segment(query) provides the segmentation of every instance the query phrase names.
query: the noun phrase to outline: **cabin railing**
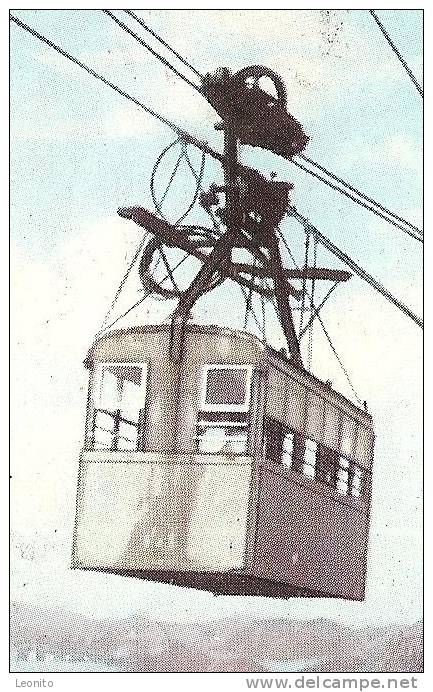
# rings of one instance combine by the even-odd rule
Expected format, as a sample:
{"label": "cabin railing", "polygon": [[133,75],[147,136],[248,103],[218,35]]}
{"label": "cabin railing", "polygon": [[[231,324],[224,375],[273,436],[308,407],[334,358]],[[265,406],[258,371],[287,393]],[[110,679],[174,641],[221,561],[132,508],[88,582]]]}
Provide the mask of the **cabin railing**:
{"label": "cabin railing", "polygon": [[[134,421],[127,418],[123,415],[121,409],[110,410],[99,408],[95,408],[93,414],[91,437],[91,449],[108,449],[115,451],[125,449],[136,450],[138,449],[140,434],[140,415],[138,421]],[[98,414],[106,415],[111,421],[112,427],[105,427],[98,423]],[[121,425],[133,428],[132,437],[124,434],[129,431],[121,429]],[[105,440],[103,434],[98,441],[98,431],[106,433]]]}

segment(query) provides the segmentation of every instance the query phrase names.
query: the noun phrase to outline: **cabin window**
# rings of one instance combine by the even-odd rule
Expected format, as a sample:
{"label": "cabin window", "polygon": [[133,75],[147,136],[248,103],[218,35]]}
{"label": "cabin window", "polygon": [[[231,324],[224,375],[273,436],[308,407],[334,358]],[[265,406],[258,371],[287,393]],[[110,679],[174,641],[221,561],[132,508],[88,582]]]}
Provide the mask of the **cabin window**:
{"label": "cabin window", "polygon": [[205,367],[203,392],[202,393],[202,410],[213,411],[248,411],[250,406],[250,397],[252,370],[252,366],[236,365],[210,365]]}
{"label": "cabin window", "polygon": [[316,479],[330,487],[336,488],[337,484],[339,465],[339,453],[323,445],[319,445],[317,450],[316,467]]}
{"label": "cabin window", "polygon": [[267,418],[265,422],[263,445],[263,454],[264,458],[278,464],[282,464],[287,468],[297,470],[296,457],[297,449],[299,452],[299,444],[301,436],[288,428],[278,421],[274,419]]}
{"label": "cabin window", "polygon": [[248,438],[250,395],[252,370],[252,366],[236,365],[209,365],[204,367],[204,374],[201,401],[201,410],[198,418],[196,439],[197,443],[197,451],[203,453],[236,454],[246,454],[248,447]]}
{"label": "cabin window", "polygon": [[264,439],[264,458],[278,464],[282,462],[283,454],[283,446],[285,434],[283,424],[274,419],[267,418],[265,422]]}
{"label": "cabin window", "polygon": [[361,497],[365,492],[365,470],[353,461],[349,460],[344,457],[340,457],[337,485],[338,492],[345,495],[350,495],[353,497]]}
{"label": "cabin window", "polygon": [[293,462],[294,453],[295,445],[295,436],[294,432],[290,431],[286,431],[284,435],[283,441],[282,456],[282,461],[283,465],[287,468],[292,468]]}
{"label": "cabin window", "polygon": [[140,426],[145,405],[146,371],[146,366],[142,364],[128,363],[101,363],[97,365],[94,397],[93,444],[93,449],[134,450],[138,449]]}
{"label": "cabin window", "polygon": [[303,474],[308,477],[315,478],[316,468],[317,448],[318,446],[316,442],[308,438],[305,441],[304,461],[303,466]]}
{"label": "cabin window", "polygon": [[353,467],[353,471],[351,477],[351,484],[350,491],[352,496],[356,497],[360,497],[363,493],[363,470],[358,465],[354,464]]}

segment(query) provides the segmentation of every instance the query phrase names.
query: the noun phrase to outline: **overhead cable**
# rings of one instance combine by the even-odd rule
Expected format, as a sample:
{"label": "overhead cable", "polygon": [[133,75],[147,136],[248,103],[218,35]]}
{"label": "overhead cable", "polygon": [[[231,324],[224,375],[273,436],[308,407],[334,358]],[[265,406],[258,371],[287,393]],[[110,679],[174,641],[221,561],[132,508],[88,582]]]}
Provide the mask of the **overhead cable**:
{"label": "overhead cable", "polygon": [[116,23],[120,26],[120,28],[130,35],[159,60],[177,76],[186,82],[193,88],[200,92],[200,88],[193,82],[180,72],[166,59],[156,51],[143,39],[139,36],[127,25],[119,19],[118,19],[114,13],[106,9],[101,10],[106,14]]}
{"label": "overhead cable", "polygon": [[318,179],[333,189],[339,192],[361,206],[372,212],[394,226],[398,228],[413,238],[422,243],[423,243],[423,238],[417,233],[388,217],[379,210],[375,208],[371,205],[359,199],[344,189],[335,185],[325,178],[314,171],[306,167],[294,159],[290,160],[294,165]]}
{"label": "overhead cable", "polygon": [[423,90],[415,77],[413,73],[390,37],[389,34],[374,10],[369,10],[370,14],[374,19],[392,49],[398,58],[400,62],[409,76],[411,80],[422,97],[423,97]]}
{"label": "overhead cable", "polygon": [[316,236],[320,243],[350,268],[359,276],[399,309],[407,316],[411,318],[419,327],[423,328],[423,321],[406,305],[395,297],[376,279],[367,272],[350,257],[339,248],[328,238],[322,233],[306,218],[297,211],[295,207],[289,207],[289,215],[296,219],[311,233]]}
{"label": "overhead cable", "polygon": [[[361,199],[356,198],[328,181],[309,169],[305,168],[294,159],[291,159],[293,163],[315,177],[335,190],[340,192],[348,197],[353,201],[371,211],[379,216],[384,220],[407,233],[412,237],[421,242],[422,231],[414,225],[385,207],[361,191],[327,169],[303,154],[297,156],[317,168],[355,194]],[[136,15],[131,10],[125,10],[125,12],[134,18],[145,30],[150,32],[154,37],[197,75],[201,80],[204,76],[189,62],[184,58]],[[190,81],[187,77],[176,70],[168,63],[178,76],[189,84],[195,89],[200,91],[199,87]],[[126,30],[142,43],[144,42],[126,27]],[[157,58],[162,58],[151,49],[150,49]],[[362,199],[371,204],[363,204]],[[410,228],[402,226],[398,220]],[[371,205],[377,208],[375,210]],[[409,230],[412,229],[413,233]]]}
{"label": "overhead cable", "polygon": [[394,219],[403,223],[410,227],[414,232],[422,236],[423,235],[423,231],[402,217],[394,213],[372,198],[368,196],[355,187],[346,182],[340,177],[336,175],[309,157],[303,154],[299,154],[298,156],[311,165],[317,168],[336,181],[343,185],[348,189],[363,199],[379,208],[382,211]]}
{"label": "overhead cable", "polygon": [[[183,139],[220,162],[224,162],[224,155],[216,151],[206,143],[199,140],[177,125],[138,100],[82,62],[13,15],[10,15],[10,19],[19,26],[75,64],[83,69],[89,74],[99,80],[161,122],[178,134]],[[423,326],[422,320],[418,317],[406,306],[395,298],[371,276],[316,229],[315,230],[324,245],[345,263],[353,268],[359,276],[369,283],[398,307],[419,326]],[[296,209],[292,208],[292,215],[297,215]],[[298,215],[301,222],[305,222],[304,218]],[[305,168],[298,162],[293,162],[300,167]]]}
{"label": "overhead cable", "polygon": [[[308,359],[311,365],[312,351],[312,331],[314,318],[317,317],[327,340],[335,356],[358,403],[362,403],[360,398],[354,387],[348,372],[343,363],[324,324],[323,320],[319,313],[319,311],[330,294],[330,290],[327,295],[318,308],[314,304],[313,299],[314,287],[311,294],[305,291],[310,303],[310,308],[314,314],[310,319],[303,333],[305,332],[307,328],[310,328],[310,337],[308,347]],[[285,247],[295,267],[299,268],[294,257],[289,245],[280,228],[277,228],[277,232]],[[314,251],[317,252],[317,246]]]}
{"label": "overhead cable", "polygon": [[224,160],[224,156],[214,150],[206,143],[199,140],[178,125],[140,101],[81,61],[53,42],[29,26],[13,15],[10,15],[10,20],[39,40],[58,52],[64,57],[80,67],[88,73],[142,109],[147,113],[171,129],[176,133],[184,140],[192,144],[202,151],[221,162]]}
{"label": "overhead cable", "polygon": [[165,41],[153,30],[138,16],[131,10],[126,9],[123,11],[132,17],[148,32],[166,48],[172,52],[180,62],[181,62],[191,70],[201,79],[203,78],[203,75],[190,63]]}

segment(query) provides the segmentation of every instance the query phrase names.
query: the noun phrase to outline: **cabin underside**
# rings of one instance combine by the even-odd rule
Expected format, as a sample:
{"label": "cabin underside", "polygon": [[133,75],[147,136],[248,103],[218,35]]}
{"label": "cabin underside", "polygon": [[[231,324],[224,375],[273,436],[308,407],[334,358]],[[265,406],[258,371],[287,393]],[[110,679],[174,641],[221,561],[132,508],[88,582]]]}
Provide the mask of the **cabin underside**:
{"label": "cabin underside", "polygon": [[120,576],[136,578],[148,581],[157,582],[211,592],[215,595],[235,595],[279,598],[283,599],[298,598],[336,598],[335,594],[324,593],[294,586],[286,583],[244,574],[217,572],[199,572],[191,571],[179,572],[163,570],[127,570],[112,568],[79,568],[92,571],[104,572]]}

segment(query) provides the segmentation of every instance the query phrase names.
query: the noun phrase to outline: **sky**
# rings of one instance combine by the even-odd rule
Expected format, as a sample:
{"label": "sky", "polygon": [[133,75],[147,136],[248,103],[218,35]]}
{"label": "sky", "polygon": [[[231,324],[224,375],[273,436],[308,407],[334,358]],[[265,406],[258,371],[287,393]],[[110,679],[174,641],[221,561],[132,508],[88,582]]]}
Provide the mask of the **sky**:
{"label": "sky", "polygon": [[[117,216],[117,207],[138,204],[152,208],[149,179],[156,157],[175,138],[170,130],[12,24],[11,29],[11,201],[13,386],[12,391],[12,526],[16,558],[12,569],[13,599],[79,611],[98,618],[146,611],[152,619],[199,620],[236,614],[240,617],[331,617],[356,625],[418,620],[421,616],[422,364],[422,334],[419,328],[357,277],[337,289],[322,315],[361,400],[366,399],[375,422],[376,442],[367,592],[365,603],[302,599],[281,602],[275,599],[221,597],[113,576],[70,572],[69,567],[79,450],[82,443],[88,378],[82,362],[141,236],[139,228]],[[152,10],[139,15],[204,73],[225,64],[235,70],[249,64],[265,64],[280,73],[287,85],[289,108],[311,138],[305,153],[403,217],[422,227],[422,100],[367,11],[194,11]],[[18,11],[17,16],[144,102],[216,148],[221,148],[221,135],[213,127],[218,118],[204,99],[170,72],[99,10]],[[294,183],[292,200],[299,211],[416,312],[422,313],[422,245],[271,153],[241,147],[241,161]],[[422,76],[422,13],[416,10],[381,11],[380,17],[419,80]],[[194,319],[242,327],[244,312],[240,294],[229,282],[196,305]],[[347,396],[353,395],[321,332],[316,327],[312,368],[319,377],[330,380]],[[194,191],[193,178],[184,166],[167,201],[168,214],[180,215]],[[162,320],[168,311],[161,302],[149,300],[118,325]],[[287,220],[281,228],[301,262],[303,230]],[[137,299],[138,279],[134,271],[113,317]],[[205,183],[222,179],[217,163],[206,161]],[[166,157],[157,182],[162,190],[176,159]],[[339,267],[334,257],[319,249],[319,265]],[[280,337],[269,314],[269,340],[279,346]],[[191,150],[196,167],[201,157]],[[203,220],[196,209],[190,218]]]}

